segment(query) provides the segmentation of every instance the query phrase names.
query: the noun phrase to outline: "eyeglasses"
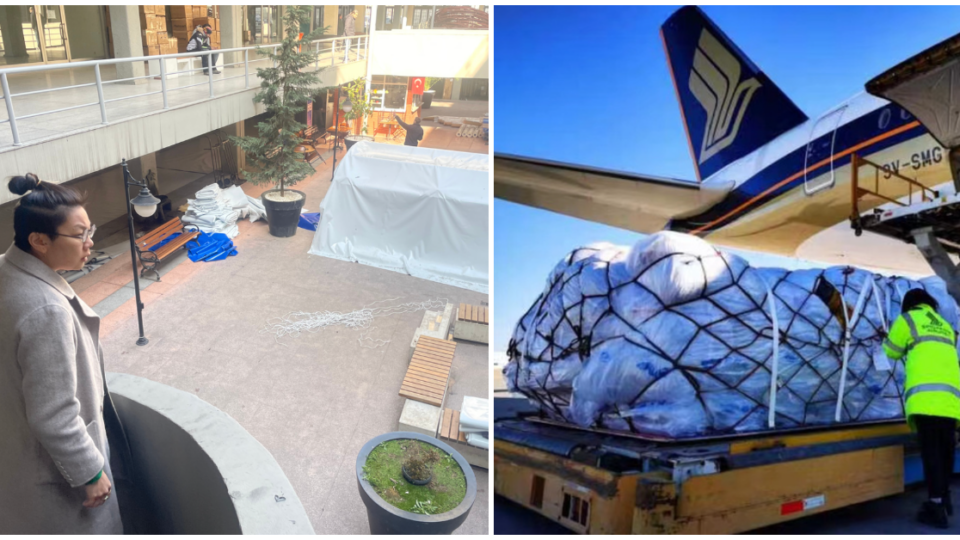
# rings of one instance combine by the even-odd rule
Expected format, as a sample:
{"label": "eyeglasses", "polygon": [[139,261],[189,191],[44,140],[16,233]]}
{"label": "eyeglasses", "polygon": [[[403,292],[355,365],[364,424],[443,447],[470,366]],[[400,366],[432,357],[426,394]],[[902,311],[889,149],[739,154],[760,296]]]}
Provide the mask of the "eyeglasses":
{"label": "eyeglasses", "polygon": [[92,238],[96,231],[96,225],[92,225],[90,229],[85,230],[81,235],[66,235],[57,233],[58,236],[63,236],[71,238],[81,239],[82,243],[85,243]]}

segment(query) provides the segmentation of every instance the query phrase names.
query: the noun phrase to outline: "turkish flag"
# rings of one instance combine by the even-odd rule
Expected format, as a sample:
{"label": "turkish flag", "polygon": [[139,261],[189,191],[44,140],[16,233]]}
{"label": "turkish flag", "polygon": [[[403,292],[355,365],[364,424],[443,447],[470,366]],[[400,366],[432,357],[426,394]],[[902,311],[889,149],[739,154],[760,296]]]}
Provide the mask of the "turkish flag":
{"label": "turkish flag", "polygon": [[425,77],[415,77],[412,81],[412,91],[413,95],[423,95],[425,82]]}

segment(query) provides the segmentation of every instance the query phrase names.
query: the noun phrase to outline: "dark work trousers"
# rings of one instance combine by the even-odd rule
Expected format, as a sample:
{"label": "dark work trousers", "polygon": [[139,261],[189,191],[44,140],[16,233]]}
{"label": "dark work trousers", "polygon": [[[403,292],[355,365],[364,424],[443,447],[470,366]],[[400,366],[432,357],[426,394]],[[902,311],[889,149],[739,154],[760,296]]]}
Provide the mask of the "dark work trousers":
{"label": "dark work trousers", "polygon": [[218,52],[210,55],[204,55],[202,58],[202,64],[205,74],[209,66],[208,67],[208,62],[212,61],[214,69],[216,69],[216,63],[218,56]]}
{"label": "dark work trousers", "polygon": [[940,498],[945,497],[949,490],[950,478],[954,468],[954,461],[956,446],[955,432],[956,428],[956,420],[952,418],[935,416],[915,415],[914,419],[916,427],[925,479],[928,490],[929,498]]}

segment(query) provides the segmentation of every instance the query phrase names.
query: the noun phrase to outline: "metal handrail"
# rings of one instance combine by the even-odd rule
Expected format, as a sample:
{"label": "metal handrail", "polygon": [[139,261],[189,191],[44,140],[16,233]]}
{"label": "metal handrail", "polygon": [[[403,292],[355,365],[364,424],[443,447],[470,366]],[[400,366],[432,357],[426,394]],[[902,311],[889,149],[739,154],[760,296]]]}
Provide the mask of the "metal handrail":
{"label": "metal handrail", "polygon": [[[96,105],[100,105],[102,125],[108,124],[106,104],[134,98],[163,94],[163,110],[169,109],[168,94],[173,91],[207,84],[209,88],[209,99],[215,98],[214,83],[241,78],[245,78],[244,89],[250,89],[249,73],[251,64],[268,60],[264,58],[250,59],[249,51],[271,50],[276,51],[283,44],[269,44],[247,47],[158,55],[83,61],[70,63],[17,67],[0,69],[0,77],[8,118],[0,123],[9,123],[15,146],[22,145],[16,121]],[[168,88],[167,79],[173,75],[192,73],[204,69],[199,68],[167,73],[164,60],[202,57],[243,51],[243,61],[223,65],[223,67],[244,65],[244,75],[213,79],[214,64],[207,70],[208,78],[207,82]],[[103,81],[100,72],[100,66],[159,60],[161,90],[106,100],[103,89],[106,84],[156,78],[155,74]],[[98,95],[98,102],[16,117],[12,98],[42,93],[79,88],[95,85]],[[96,82],[13,94],[9,90],[8,75],[24,73],[44,72],[75,68],[93,67]],[[320,45],[326,43],[331,45],[326,51],[331,51],[330,66],[337,65],[338,52],[343,51],[345,60],[338,64],[350,63],[349,52],[355,50],[356,57],[355,61],[366,60],[368,55],[369,35],[358,35],[313,40],[305,46],[314,46],[318,55],[315,67],[320,68]],[[338,42],[350,41],[349,47],[338,48]]]}

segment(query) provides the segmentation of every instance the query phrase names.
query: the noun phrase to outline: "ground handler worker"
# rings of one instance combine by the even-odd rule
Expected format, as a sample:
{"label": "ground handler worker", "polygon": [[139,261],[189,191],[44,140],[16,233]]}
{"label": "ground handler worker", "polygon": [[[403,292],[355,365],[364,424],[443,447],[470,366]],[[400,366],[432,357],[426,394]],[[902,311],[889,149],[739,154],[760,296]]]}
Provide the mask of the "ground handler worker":
{"label": "ground handler worker", "polygon": [[929,500],[923,503],[917,518],[920,522],[944,529],[948,527],[948,518],[953,512],[949,488],[956,447],[955,435],[957,423],[960,418],[960,365],[957,352],[955,331],[937,312],[938,304],[934,298],[922,289],[912,289],[903,298],[901,314],[894,323],[883,343],[885,352],[892,359],[906,358],[905,411],[911,429],[917,432]]}

